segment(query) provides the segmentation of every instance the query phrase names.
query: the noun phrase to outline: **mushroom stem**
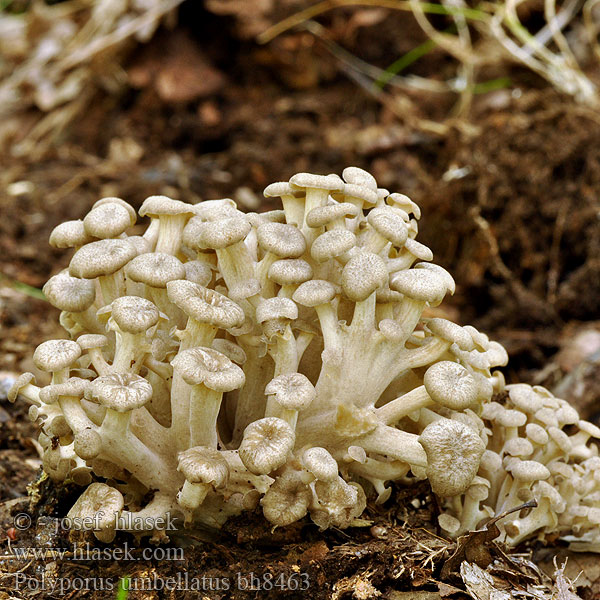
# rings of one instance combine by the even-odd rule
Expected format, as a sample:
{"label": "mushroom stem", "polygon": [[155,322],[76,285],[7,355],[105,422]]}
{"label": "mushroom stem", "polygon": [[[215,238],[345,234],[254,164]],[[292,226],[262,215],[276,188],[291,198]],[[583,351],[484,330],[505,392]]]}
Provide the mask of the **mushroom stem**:
{"label": "mushroom stem", "polygon": [[404,461],[412,466],[427,467],[427,457],[425,451],[418,440],[420,436],[402,431],[395,428],[382,425],[378,425],[374,431],[353,441],[353,443],[363,446],[367,452],[375,452],[392,458],[396,460]]}
{"label": "mushroom stem", "polygon": [[392,425],[413,412],[431,406],[434,402],[426,391],[425,386],[421,386],[393,400],[376,410],[377,415],[380,420],[388,425]]}
{"label": "mushroom stem", "polygon": [[87,428],[96,429],[96,427],[86,414],[80,403],[80,399],[76,396],[61,396],[58,400],[60,407],[69,426],[74,434],[81,432]]}
{"label": "mushroom stem", "polygon": [[181,214],[177,215],[159,215],[159,228],[155,251],[173,255],[177,255],[181,243],[182,233],[185,226],[189,218],[189,214]]}
{"label": "mushroom stem", "polygon": [[221,249],[216,249],[219,268],[229,290],[235,289],[245,282],[254,277],[254,265],[249,252],[243,240],[228,247]]}
{"label": "mushroom stem", "polygon": [[210,484],[202,483],[192,483],[186,480],[183,485],[182,490],[178,493],[177,498],[179,505],[186,510],[192,511],[199,507],[204,501],[210,489]]}
{"label": "mushroom stem", "polygon": [[212,390],[204,385],[200,384],[192,387],[190,402],[189,417],[190,441],[190,446],[203,446],[217,449],[217,418],[219,414],[223,393]]}
{"label": "mushroom stem", "polygon": [[116,330],[117,341],[115,355],[111,369],[112,373],[125,373],[132,372],[137,374],[146,353],[147,349],[143,333],[134,334]]}

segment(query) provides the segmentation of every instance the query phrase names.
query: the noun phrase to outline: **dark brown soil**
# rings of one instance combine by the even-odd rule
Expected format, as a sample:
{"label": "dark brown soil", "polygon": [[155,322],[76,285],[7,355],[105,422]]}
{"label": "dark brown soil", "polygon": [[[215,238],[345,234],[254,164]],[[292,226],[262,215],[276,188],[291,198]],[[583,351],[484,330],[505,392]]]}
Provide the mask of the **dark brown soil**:
{"label": "dark brown soil", "polygon": [[[117,195],[137,206],[150,194],[164,193],[189,201],[230,196],[250,211],[269,208],[260,191],[268,184],[300,171],[337,172],[352,164],[371,170],[381,186],[410,195],[423,209],[419,239],[433,249],[436,261],[454,274],[458,292],[444,304],[444,314],[459,322],[473,324],[504,344],[512,357],[506,378],[557,386],[589,419],[599,418],[599,365],[582,351],[569,349],[569,361],[560,352],[580,331],[599,331],[600,263],[600,115],[579,107],[518,68],[507,71],[513,87],[478,96],[464,126],[451,126],[445,135],[426,134],[407,119],[403,121],[347,77],[340,65],[309,33],[290,33],[261,48],[244,34],[244,20],[204,12],[187,4],[175,31],[161,31],[153,44],[135,51],[124,66],[136,85],[115,96],[101,95],[47,157],[36,162],[4,156],[0,180],[0,383],[33,366],[30,356],[38,343],[60,333],[57,310],[23,291],[15,281],[37,288],[68,263],[69,256],[46,245],[51,229],[64,220],[82,218],[99,196]],[[426,488],[398,492],[383,511],[370,507],[369,517],[379,527],[320,533],[310,524],[271,533],[258,515],[229,523],[224,532],[185,532],[172,540],[185,548],[183,561],[70,561],[1,562],[0,588],[15,597],[113,598],[116,591],[48,591],[14,587],[17,570],[29,578],[102,577],[118,582],[121,576],[166,578],[181,573],[207,578],[200,592],[131,592],[128,598],[329,598],[376,597],[378,592],[422,590],[440,597],[461,598],[460,581],[454,572],[441,584],[440,569],[456,547],[432,532],[430,511],[409,504],[415,497],[431,507]],[[22,407],[0,403],[0,489],[3,548],[8,551],[8,536],[15,535],[14,546],[39,546],[44,531],[8,532],[17,513],[66,515],[74,491],[57,490],[46,481],[37,487],[40,499],[32,509],[22,498],[40,463],[32,439],[37,435]],[[322,20],[338,43],[361,58],[384,67],[425,38],[408,16],[390,13],[381,29],[353,26],[353,10],[346,9]],[[200,89],[193,100],[181,101],[177,85],[160,96],[153,81],[160,69],[173,76],[189,62],[199,68],[189,86]],[[425,96],[417,101],[421,118],[442,119],[454,99]],[[449,68],[443,54],[434,52],[413,67],[422,76]],[[262,591],[238,590],[237,574],[282,584]],[[67,547],[69,541],[47,535],[49,546]],[[589,585],[582,598],[600,597]],[[307,590],[290,589],[308,580]],[[131,546],[142,547],[131,538],[121,538]],[[524,566],[522,577],[534,577]],[[15,190],[14,182],[30,182]]]}

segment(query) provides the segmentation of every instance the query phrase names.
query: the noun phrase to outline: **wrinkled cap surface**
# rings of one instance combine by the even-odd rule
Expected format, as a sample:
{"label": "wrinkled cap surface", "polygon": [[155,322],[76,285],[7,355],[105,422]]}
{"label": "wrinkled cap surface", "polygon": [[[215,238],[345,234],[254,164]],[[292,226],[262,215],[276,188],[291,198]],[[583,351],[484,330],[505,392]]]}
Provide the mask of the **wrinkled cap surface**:
{"label": "wrinkled cap surface", "polygon": [[280,285],[284,285],[302,283],[311,279],[313,275],[313,269],[309,263],[302,259],[282,259],[274,262],[269,269],[268,277]]}
{"label": "wrinkled cap surface", "polygon": [[426,451],[428,464],[426,472],[433,491],[440,496],[455,496],[464,492],[468,487],[477,473],[481,457],[485,449],[485,445],[477,433],[467,425],[445,418],[441,418],[428,425],[419,437],[419,441]]}
{"label": "wrinkled cap surface", "polygon": [[99,377],[92,381],[86,391],[86,398],[97,400],[100,404],[118,412],[127,412],[142,407],[151,399],[153,391],[151,385],[142,377],[129,372],[125,374],[112,374]]}
{"label": "wrinkled cap surface", "polygon": [[270,252],[281,258],[298,258],[306,251],[306,241],[303,235],[299,229],[293,225],[278,223],[264,223],[257,227],[257,235],[258,241],[263,250]]}
{"label": "wrinkled cap surface", "polygon": [[388,281],[388,272],[384,260],[379,256],[373,253],[367,252],[363,252],[351,258],[345,266],[342,272],[342,287],[345,294],[349,299],[356,302],[364,300]]}
{"label": "wrinkled cap surface", "polygon": [[302,284],[297,288],[292,297],[294,301],[303,306],[310,307],[314,307],[332,302],[336,295],[336,287],[328,281],[324,280],[311,280]]}
{"label": "wrinkled cap surface", "polygon": [[273,395],[278,403],[285,409],[301,410],[310,405],[316,396],[315,388],[307,377],[300,373],[282,374],[271,380],[265,388],[265,395]]}
{"label": "wrinkled cap surface", "polygon": [[239,456],[248,470],[255,474],[267,474],[275,470],[284,464],[294,445],[295,437],[294,431],[286,421],[275,417],[267,417],[250,423],[246,428],[239,449]]}
{"label": "wrinkled cap surface", "polygon": [[177,280],[167,283],[167,290],[169,299],[187,314],[191,318],[201,322],[207,323],[219,328],[228,329],[241,326],[245,317],[243,310],[234,302],[222,294],[189,281],[181,280]]}
{"label": "wrinkled cap surface", "polygon": [[408,239],[408,229],[402,217],[394,212],[390,207],[382,206],[384,207],[372,209],[367,218],[370,225],[383,237],[397,247],[402,247]]}
{"label": "wrinkled cap surface", "polygon": [[65,368],[73,364],[81,355],[81,348],[75,341],[60,339],[58,340],[51,340],[44,342],[37,347],[33,355],[34,362],[37,368],[44,371],[57,371]]}
{"label": "wrinkled cap surface", "polygon": [[73,312],[82,312],[86,310],[93,304],[96,294],[94,283],[93,281],[70,276],[66,270],[49,279],[43,287],[43,291],[46,297],[52,305],[64,311]]}
{"label": "wrinkled cap surface", "polygon": [[178,471],[182,473],[188,482],[196,484],[200,483],[213,485],[217,488],[226,486],[229,478],[229,468],[227,462],[217,450],[208,447],[196,446],[179,453],[178,458]]}
{"label": "wrinkled cap surface", "polygon": [[88,428],[77,433],[74,438],[74,452],[80,457],[85,460],[89,460],[97,457],[102,449],[102,440],[100,434],[92,429]]}
{"label": "wrinkled cap surface", "polygon": [[135,209],[128,203],[122,199],[117,197],[104,197],[95,202],[92,207],[92,210],[105,204],[118,204],[129,212],[131,224],[133,225],[137,219],[137,215]]}
{"label": "wrinkled cap surface", "polygon": [[[242,216],[237,216],[213,221],[190,222],[186,227],[183,239],[184,243],[191,248],[196,249],[223,249],[242,241],[248,234],[252,227],[247,218]],[[193,221],[198,217],[194,217]]]}
{"label": "wrinkled cap surface", "polygon": [[127,276],[134,281],[143,283],[149,286],[159,288],[166,288],[167,282],[178,279],[184,279],[186,276],[186,270],[183,264],[176,257],[169,254],[157,252],[150,252],[137,256],[128,263],[125,270]]}
{"label": "wrinkled cap surface", "polygon": [[160,314],[156,306],[150,301],[137,296],[123,296],[113,301],[111,305],[113,319],[122,331],[134,334],[144,333],[158,322]]}
{"label": "wrinkled cap surface", "polygon": [[312,258],[319,262],[324,262],[330,259],[341,255],[347,252],[356,245],[356,237],[352,232],[345,229],[336,229],[324,233],[317,237],[313,243],[310,250]]}
{"label": "wrinkled cap surface", "polygon": [[49,240],[50,245],[56,248],[68,248],[81,246],[96,239],[85,231],[84,225],[82,220],[67,221],[56,226],[51,233]]}
{"label": "wrinkled cap surface", "polygon": [[74,255],[69,266],[69,274],[73,276],[88,279],[92,279],[104,275],[109,275],[117,271],[123,267],[138,254],[134,245],[130,243],[127,239],[103,239],[88,244],[80,248]]}
{"label": "wrinkled cap surface", "polygon": [[312,473],[317,480],[324,481],[332,481],[338,478],[338,466],[337,462],[329,452],[325,448],[319,447],[312,447],[305,451],[302,456],[302,462],[307,470]]}
{"label": "wrinkled cap surface", "polygon": [[285,474],[278,477],[275,481],[269,488],[261,501],[265,518],[271,523],[278,526],[285,526],[295,522],[304,517],[307,513],[312,496],[310,488],[304,483],[299,475],[293,474],[291,475]]}
{"label": "wrinkled cap surface", "polygon": [[98,527],[98,530],[94,530],[96,537],[102,541],[109,542],[115,537],[114,530],[118,516],[124,506],[124,500],[123,496],[119,491],[112,487],[103,483],[95,483],[90,484],[68,512],[67,516],[76,523],[81,523],[80,519],[92,518],[94,525]]}
{"label": "wrinkled cap surface", "polygon": [[427,369],[424,378],[424,385],[430,397],[437,403],[453,410],[463,410],[477,401],[479,390],[476,380],[472,377],[465,367],[457,363],[449,361],[439,361]]}
{"label": "wrinkled cap surface", "polygon": [[91,236],[102,239],[117,237],[123,233],[131,226],[135,223],[135,217],[132,221],[130,212],[126,208],[119,204],[114,202],[108,202],[93,208],[83,220],[85,231]]}
{"label": "wrinkled cap surface", "polygon": [[211,281],[212,277],[212,269],[208,264],[200,260],[195,260],[184,263],[185,273],[185,279],[204,287],[207,287]]}
{"label": "wrinkled cap surface", "polygon": [[245,376],[243,370],[232,362],[227,356],[211,348],[197,347],[179,353],[171,362],[174,368],[178,369],[186,383],[193,385],[203,384],[210,389],[220,392],[225,392],[242,387],[245,381]]}

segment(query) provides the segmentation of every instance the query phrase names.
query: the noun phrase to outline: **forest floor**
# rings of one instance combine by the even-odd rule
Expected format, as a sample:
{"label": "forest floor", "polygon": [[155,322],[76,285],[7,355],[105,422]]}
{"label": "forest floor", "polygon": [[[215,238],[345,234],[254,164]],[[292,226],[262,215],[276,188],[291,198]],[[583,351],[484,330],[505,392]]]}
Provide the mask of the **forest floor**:
{"label": "forest floor", "polygon": [[[273,208],[260,193],[266,185],[301,171],[340,173],[346,165],[366,167],[384,188],[407,194],[422,207],[419,239],[433,250],[436,262],[448,269],[457,281],[457,292],[441,307],[445,315],[461,324],[472,324],[503,344],[511,356],[506,380],[542,384],[573,403],[585,418],[599,423],[600,283],[600,114],[580,107],[528,71],[506,66],[492,76],[510,77],[510,86],[476,96],[468,115],[437,133],[424,132],[345,76],[335,57],[306,32],[292,33],[262,47],[238,34],[235,20],[184,6],[179,27],[159,32],[152,43],[132,51],[124,67],[133,84],[118,95],[101,95],[42,159],[3,157],[0,178],[0,529],[2,551],[24,546],[72,548],[72,542],[42,526],[21,531],[9,530],[16,514],[65,516],[75,491],[56,489],[40,475],[34,427],[21,405],[8,405],[4,393],[16,373],[35,370],[30,356],[37,344],[60,333],[57,311],[24,285],[39,289],[50,276],[66,266],[70,256],[47,246],[48,233],[63,220],[82,218],[98,198],[115,194],[138,207],[147,195],[162,193],[188,201],[232,196],[246,210]],[[322,533],[307,522],[271,533],[258,514],[228,523],[224,531],[188,531],[174,535],[170,548],[183,547],[185,556],[175,561],[157,553],[148,561],[133,538],[119,535],[117,542],[137,548],[126,560],[78,560],[72,555],[28,562],[4,559],[0,564],[0,598],[114,598],[117,589],[76,590],[74,582],[102,578],[105,586],[116,586],[120,578],[206,577],[193,591],[131,591],[128,598],[270,598],[285,594],[290,598],[389,598],[393,599],[490,598],[494,587],[524,598],[538,586],[542,598],[569,598],[560,569],[556,574],[551,556],[565,552],[558,542],[551,550],[537,543],[508,558],[489,535],[456,543],[440,538],[433,524],[436,509],[426,486],[398,490],[384,507],[368,506],[368,527]],[[425,39],[408,15],[389,12],[376,28],[353,23],[351,10],[324,22],[347,50],[374,64],[404,53]],[[176,87],[182,62],[195,65],[200,92],[189,102],[165,101],[153,84],[157,70],[166,69]],[[465,551],[497,559],[493,582],[467,594],[459,566]],[[569,559],[564,576],[573,579],[583,570],[575,586],[582,599],[600,598],[600,566],[582,554]],[[436,96],[418,100],[420,117],[435,120],[450,112],[453,98]],[[416,69],[428,74],[448,68],[443,55],[434,52]],[[261,590],[243,588],[257,576]],[[33,479],[34,506],[25,496]],[[554,576],[550,579],[536,570],[535,564]]]}

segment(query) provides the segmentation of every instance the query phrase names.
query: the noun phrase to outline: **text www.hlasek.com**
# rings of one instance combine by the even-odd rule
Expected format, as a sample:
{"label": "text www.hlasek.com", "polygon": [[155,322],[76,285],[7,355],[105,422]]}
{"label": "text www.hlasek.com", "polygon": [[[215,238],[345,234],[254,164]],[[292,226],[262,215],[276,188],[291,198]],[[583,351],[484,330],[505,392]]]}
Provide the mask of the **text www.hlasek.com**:
{"label": "text www.hlasek.com", "polygon": [[143,548],[133,548],[126,542],[122,546],[111,548],[99,548],[87,543],[80,545],[75,545],[72,549],[64,548],[22,547],[10,546],[10,553],[0,557],[4,559],[21,560],[51,560],[68,559],[72,561],[146,561],[150,560],[167,561],[184,561],[184,548],[147,547]]}

